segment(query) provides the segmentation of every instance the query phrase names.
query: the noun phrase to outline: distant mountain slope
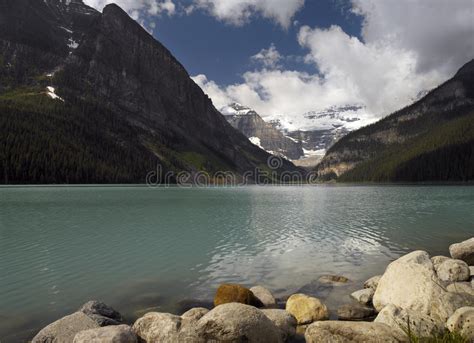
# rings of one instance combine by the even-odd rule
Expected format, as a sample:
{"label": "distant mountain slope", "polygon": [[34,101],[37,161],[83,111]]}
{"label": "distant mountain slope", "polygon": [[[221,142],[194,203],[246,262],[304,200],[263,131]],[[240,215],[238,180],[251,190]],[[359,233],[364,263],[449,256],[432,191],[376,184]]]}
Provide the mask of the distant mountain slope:
{"label": "distant mountain slope", "polygon": [[[116,5],[107,5],[102,14],[83,4],[81,0],[3,0],[0,4],[0,156],[2,161],[0,183],[127,183],[144,181],[148,171],[155,170],[158,163],[163,166],[163,172],[230,171],[240,175],[257,167],[265,169],[269,154],[250,143],[246,137],[232,127],[213,106],[211,101],[191,79],[181,64],[158,42]],[[284,161],[279,171],[297,170],[291,163]]]}
{"label": "distant mountain slope", "polygon": [[371,181],[375,182],[394,181],[419,182],[424,181],[465,181],[474,179],[474,59],[460,69],[454,77],[437,88],[415,103],[373,124],[353,132],[344,137],[331,148],[316,169],[320,178],[324,180],[336,178],[341,181]]}
{"label": "distant mountain slope", "polygon": [[363,126],[374,122],[374,119],[368,116],[364,106],[353,104],[355,105],[333,106],[320,110],[316,110],[291,116],[283,114],[275,114],[265,119],[285,134],[297,140],[301,140],[303,144],[303,148],[311,154],[324,154],[335,142],[348,133]]}
{"label": "distant mountain slope", "polygon": [[281,155],[292,160],[298,159],[304,155],[301,143],[293,139],[287,137],[272,125],[266,122],[253,110],[237,103],[232,103],[220,110],[226,119],[233,127],[241,132],[255,144],[269,152],[276,155]]}

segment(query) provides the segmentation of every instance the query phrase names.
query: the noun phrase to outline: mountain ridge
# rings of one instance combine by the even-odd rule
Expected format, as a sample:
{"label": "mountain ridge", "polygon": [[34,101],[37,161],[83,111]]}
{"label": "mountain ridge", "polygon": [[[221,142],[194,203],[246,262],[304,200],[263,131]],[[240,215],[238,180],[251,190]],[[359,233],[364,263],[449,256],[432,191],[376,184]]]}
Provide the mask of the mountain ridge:
{"label": "mountain ridge", "polygon": [[[321,180],[336,179],[342,181],[401,181],[408,182],[431,181],[465,181],[473,178],[474,160],[472,153],[474,142],[474,135],[471,124],[474,120],[474,59],[467,63],[450,79],[431,91],[421,99],[373,124],[350,133],[334,145],[327,153],[315,170]],[[452,161],[445,151],[450,151],[456,154]],[[439,160],[436,160],[436,150],[439,150]]]}
{"label": "mountain ridge", "polygon": [[[158,163],[165,173],[177,174],[185,171],[192,175],[202,171],[211,174],[221,171],[232,171],[238,176],[257,168],[268,169],[267,162],[270,155],[249,142],[247,138],[230,126],[199,87],[190,78],[186,70],[162,44],[157,41],[117,5],[107,5],[102,13],[96,12],[77,0],[68,4],[58,0],[50,0],[46,3],[30,0],[8,1],[0,14],[0,45],[5,47],[0,57],[0,108],[1,112],[0,123],[4,183],[121,183],[144,182],[149,171],[155,170]],[[35,35],[27,30],[37,30],[51,36],[52,42],[29,44],[29,39]],[[297,169],[289,161],[283,161],[277,172]],[[36,24],[29,26],[23,23],[24,17],[36,17]],[[51,88],[56,98],[51,100]],[[71,45],[70,38],[77,44]]]}

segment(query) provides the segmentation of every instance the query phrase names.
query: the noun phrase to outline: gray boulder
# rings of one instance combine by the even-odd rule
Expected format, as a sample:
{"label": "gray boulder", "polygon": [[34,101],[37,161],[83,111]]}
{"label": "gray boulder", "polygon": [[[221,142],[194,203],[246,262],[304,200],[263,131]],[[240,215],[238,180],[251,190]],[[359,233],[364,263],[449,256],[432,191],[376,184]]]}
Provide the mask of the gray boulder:
{"label": "gray boulder", "polygon": [[101,327],[98,323],[82,312],[77,312],[64,317],[50,324],[44,328],[32,339],[32,343],[60,343],[73,342],[75,335],[84,330],[94,329]]}
{"label": "gray boulder", "polygon": [[404,340],[404,338],[396,335],[388,325],[380,323],[366,322],[325,321],[323,322],[316,322],[308,326],[305,333],[305,338],[307,343],[320,343],[324,342],[337,343],[344,343],[349,342],[360,343],[398,343]]}
{"label": "gray boulder", "polygon": [[375,292],[376,291],[372,288],[364,288],[366,289],[359,290],[352,293],[351,296],[353,298],[360,303],[366,305],[371,303]]}
{"label": "gray boulder", "polygon": [[464,307],[457,310],[448,320],[446,325],[449,331],[453,332],[457,332],[459,333],[470,342],[474,342],[474,307]]}
{"label": "gray boulder", "polygon": [[86,303],[77,311],[82,312],[98,323],[101,326],[114,325],[118,325],[123,323],[123,319],[122,315],[111,307],[102,302],[97,301],[93,300]]}
{"label": "gray boulder", "polygon": [[465,262],[469,265],[474,265],[474,237],[460,243],[452,244],[449,248],[449,250],[452,258],[455,259],[463,260]]}
{"label": "gray boulder", "polygon": [[353,304],[348,304],[340,306],[337,311],[338,319],[348,321],[357,321],[373,319],[375,317],[376,313],[374,308],[355,303]]}
{"label": "gray boulder", "polygon": [[374,290],[375,291],[382,276],[383,275],[377,275],[367,280],[364,284],[364,288],[370,288]]}
{"label": "gray boulder", "polygon": [[264,309],[260,311],[262,311],[280,330],[283,341],[287,341],[290,338],[294,337],[296,333],[296,329],[297,323],[296,319],[289,313],[287,311],[279,309]]}
{"label": "gray boulder", "polygon": [[136,335],[132,330],[130,326],[126,325],[116,325],[112,326],[109,326],[92,329],[81,331],[75,335],[73,343],[137,343],[138,339]]}
{"label": "gray boulder", "polygon": [[275,298],[269,290],[262,286],[255,286],[249,289],[254,294],[256,298],[260,300],[264,307],[269,308],[275,308],[277,305]]}
{"label": "gray boulder", "polygon": [[447,259],[435,268],[438,276],[440,280],[444,281],[453,282],[457,282],[468,281],[470,277],[470,272],[469,267],[465,262],[461,260],[451,259]]}
{"label": "gray boulder", "polygon": [[263,343],[270,342],[283,342],[280,329],[261,311],[253,306],[237,303],[229,303],[218,306],[202,317],[196,324],[196,334],[199,340],[210,341],[247,342],[259,342]]}
{"label": "gray boulder", "polygon": [[387,305],[378,315],[374,322],[377,323],[382,323],[388,325],[400,336],[407,335],[408,330],[419,337],[431,337],[441,335],[444,331],[444,322],[436,320],[426,315],[421,314],[411,310],[405,309],[392,305]]}

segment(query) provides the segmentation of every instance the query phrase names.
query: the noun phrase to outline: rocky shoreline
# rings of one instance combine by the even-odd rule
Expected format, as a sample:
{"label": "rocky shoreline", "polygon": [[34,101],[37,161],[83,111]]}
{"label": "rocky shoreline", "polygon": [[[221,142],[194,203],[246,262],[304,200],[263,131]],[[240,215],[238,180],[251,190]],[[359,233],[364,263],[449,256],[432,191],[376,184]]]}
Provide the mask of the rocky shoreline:
{"label": "rocky shoreline", "polygon": [[[282,310],[270,291],[262,286],[256,286],[249,289],[239,285],[222,284],[215,293],[213,309],[199,307],[191,309],[180,316],[167,313],[150,312],[139,318],[131,325],[125,324],[122,315],[110,307],[98,301],[91,301],[85,304],[76,312],[60,319],[42,329],[33,339],[33,343],[67,342],[78,343],[94,342],[99,343],[210,342],[407,342],[417,342],[421,338],[451,337],[449,342],[474,342],[474,237],[466,241],[451,245],[449,249],[451,256],[431,256],[425,251],[415,251],[403,256],[389,264],[383,275],[375,276],[366,281],[363,289],[351,293],[354,303],[340,306],[337,311],[338,320],[330,320],[328,307],[318,298],[300,293],[289,296]],[[349,281],[346,277],[326,275],[319,281],[336,284],[343,284]]]}

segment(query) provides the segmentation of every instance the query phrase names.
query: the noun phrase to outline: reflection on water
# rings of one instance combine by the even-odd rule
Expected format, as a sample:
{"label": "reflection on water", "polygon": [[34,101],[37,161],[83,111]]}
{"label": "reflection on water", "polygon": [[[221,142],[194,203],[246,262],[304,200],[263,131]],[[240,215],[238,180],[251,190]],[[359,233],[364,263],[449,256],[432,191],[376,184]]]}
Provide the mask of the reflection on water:
{"label": "reflection on water", "polygon": [[[474,232],[474,187],[421,187],[381,186],[262,187],[257,186],[241,188],[181,189],[177,188],[152,189],[137,187],[46,187],[0,188],[0,339],[14,341],[12,333],[30,337],[35,328],[77,308],[88,299],[99,299],[109,303],[132,319],[148,310],[178,312],[194,304],[208,304],[219,283],[232,282],[248,285],[263,284],[283,298],[300,289],[321,297],[333,308],[347,300],[346,294],[360,286],[365,279],[383,271],[387,263],[409,250],[424,249],[434,254],[447,253],[448,244],[470,237]],[[342,287],[321,287],[316,280],[323,274],[343,274],[353,281]]]}

